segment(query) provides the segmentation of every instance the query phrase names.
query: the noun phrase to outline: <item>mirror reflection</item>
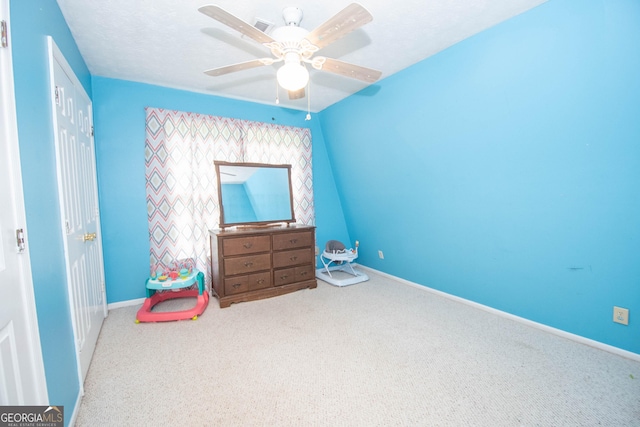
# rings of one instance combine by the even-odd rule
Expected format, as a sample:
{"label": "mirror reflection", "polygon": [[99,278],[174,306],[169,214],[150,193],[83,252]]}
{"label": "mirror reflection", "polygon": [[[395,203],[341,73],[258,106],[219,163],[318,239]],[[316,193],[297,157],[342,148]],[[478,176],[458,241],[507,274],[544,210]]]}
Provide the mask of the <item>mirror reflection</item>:
{"label": "mirror reflection", "polygon": [[246,165],[236,164],[219,164],[220,196],[222,207],[222,224],[236,224],[291,221],[293,218],[290,189],[290,167],[286,165],[282,166],[250,164]]}

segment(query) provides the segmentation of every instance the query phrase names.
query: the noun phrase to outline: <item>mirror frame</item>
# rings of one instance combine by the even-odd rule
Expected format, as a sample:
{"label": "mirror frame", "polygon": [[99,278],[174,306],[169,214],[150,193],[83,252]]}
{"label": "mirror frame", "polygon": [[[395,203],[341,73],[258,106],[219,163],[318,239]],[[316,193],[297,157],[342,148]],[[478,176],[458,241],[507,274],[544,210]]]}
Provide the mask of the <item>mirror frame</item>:
{"label": "mirror frame", "polygon": [[[219,227],[223,229],[228,227],[245,226],[264,226],[285,223],[288,225],[296,222],[294,208],[291,174],[291,165],[287,164],[269,164],[259,163],[237,162],[214,161],[218,190],[218,200],[220,211],[220,220]],[[278,219],[261,221],[226,223],[224,217],[224,207],[222,201],[222,184],[220,170],[220,166],[234,166],[245,167],[286,169],[287,171],[289,194],[289,201],[291,216],[289,219]]]}

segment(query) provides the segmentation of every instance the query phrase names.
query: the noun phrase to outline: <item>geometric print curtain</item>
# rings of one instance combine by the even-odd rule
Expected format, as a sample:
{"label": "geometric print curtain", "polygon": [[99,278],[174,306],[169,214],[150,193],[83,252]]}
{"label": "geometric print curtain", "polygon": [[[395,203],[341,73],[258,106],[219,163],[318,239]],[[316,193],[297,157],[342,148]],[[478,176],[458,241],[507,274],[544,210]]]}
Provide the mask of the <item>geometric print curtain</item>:
{"label": "geometric print curtain", "polygon": [[167,110],[147,107],[146,112],[146,128],[145,151],[147,208],[149,227],[150,249],[150,264],[162,268],[169,267],[172,262],[189,260],[194,267],[205,273],[207,285],[211,281],[209,231],[219,227],[218,185],[213,161],[248,162],[275,164],[291,164],[294,210],[297,223],[311,225],[315,224],[311,151],[311,135],[309,129],[192,113]]}

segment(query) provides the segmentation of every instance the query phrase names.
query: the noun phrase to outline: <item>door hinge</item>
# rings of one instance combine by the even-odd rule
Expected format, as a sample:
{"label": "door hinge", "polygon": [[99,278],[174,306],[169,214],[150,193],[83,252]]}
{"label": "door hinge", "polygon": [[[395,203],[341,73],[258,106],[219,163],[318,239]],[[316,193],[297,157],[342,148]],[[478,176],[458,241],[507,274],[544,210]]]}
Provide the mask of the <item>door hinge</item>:
{"label": "door hinge", "polygon": [[21,229],[16,229],[16,234],[17,252],[22,254],[25,250],[25,246],[24,231],[21,227]]}
{"label": "door hinge", "polygon": [[0,20],[0,39],[1,47],[5,47],[4,48],[8,47],[8,32],[7,25],[6,21],[2,20],[1,22]]}
{"label": "door hinge", "polygon": [[91,125],[91,135],[93,138],[94,134],[94,127],[95,126]]}
{"label": "door hinge", "polygon": [[60,97],[59,90],[58,86],[55,86],[54,92],[55,104],[58,106],[60,106]]}
{"label": "door hinge", "polygon": [[71,234],[71,228],[69,220],[65,220],[65,230],[67,235]]}

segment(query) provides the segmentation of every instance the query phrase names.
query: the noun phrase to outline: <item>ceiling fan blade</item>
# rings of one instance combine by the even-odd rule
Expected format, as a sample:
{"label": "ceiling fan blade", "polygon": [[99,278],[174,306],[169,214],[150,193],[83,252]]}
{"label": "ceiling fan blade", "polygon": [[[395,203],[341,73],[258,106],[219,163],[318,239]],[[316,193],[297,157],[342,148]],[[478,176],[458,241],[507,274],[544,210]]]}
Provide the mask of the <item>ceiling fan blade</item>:
{"label": "ceiling fan blade", "polygon": [[214,5],[207,5],[199,8],[198,10],[202,13],[253,39],[260,43],[270,43],[275,41],[275,40],[263,32],[253,26],[231,14],[218,6]]}
{"label": "ceiling fan blade", "polygon": [[272,64],[277,62],[270,58],[264,58],[262,59],[257,59],[225,66],[212,69],[205,71],[205,74],[212,76],[218,76],[226,74],[249,69]]}
{"label": "ceiling fan blade", "polygon": [[368,83],[373,83],[381,77],[381,71],[376,70],[345,62],[336,59],[320,57],[315,57],[316,62],[312,65],[315,69],[321,70],[364,81]]}
{"label": "ceiling fan blade", "polygon": [[304,87],[300,89],[295,91],[288,91],[288,95],[290,100],[294,100],[304,98],[305,96],[305,89]]}
{"label": "ceiling fan blade", "polygon": [[306,35],[306,39],[312,44],[320,49],[335,41],[352,31],[371,21],[373,17],[364,7],[356,3],[352,3],[321,25]]}

